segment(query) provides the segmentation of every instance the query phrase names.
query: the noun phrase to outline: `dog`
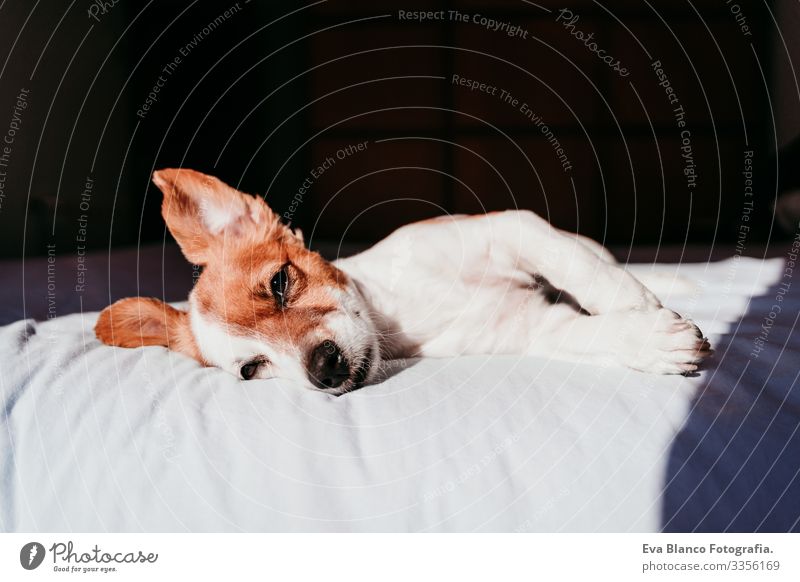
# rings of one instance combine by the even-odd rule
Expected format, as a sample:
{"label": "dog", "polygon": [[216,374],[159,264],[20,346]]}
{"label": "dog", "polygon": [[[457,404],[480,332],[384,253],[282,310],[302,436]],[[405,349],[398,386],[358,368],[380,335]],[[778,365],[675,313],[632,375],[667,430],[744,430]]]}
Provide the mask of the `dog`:
{"label": "dog", "polygon": [[330,263],[306,247],[301,233],[284,224],[263,199],[239,192],[217,178],[187,169],[163,169],[153,174],[153,181],[163,193],[162,216],[188,261],[203,267],[184,312],[153,298],[125,298],[101,311],[94,331],[104,344],[130,348],[157,345],[185,354],[206,366],[216,366],[244,380],[278,377],[296,380],[313,389],[337,395],[357,389],[373,380],[382,361],[410,357],[450,357],[469,354],[509,354],[534,355],[589,364],[623,366],[646,372],[666,374],[691,374],[713,351],[696,324],[663,307],[657,296],[618,264],[605,248],[588,238],[558,230],[532,212],[523,210],[440,217],[404,226],[365,252]]}

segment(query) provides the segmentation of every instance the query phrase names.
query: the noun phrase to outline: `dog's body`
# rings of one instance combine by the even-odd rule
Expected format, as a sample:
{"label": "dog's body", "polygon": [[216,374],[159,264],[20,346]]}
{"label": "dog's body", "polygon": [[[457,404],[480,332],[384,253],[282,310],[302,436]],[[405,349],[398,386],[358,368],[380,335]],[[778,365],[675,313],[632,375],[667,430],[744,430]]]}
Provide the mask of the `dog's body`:
{"label": "dog's body", "polygon": [[303,381],[329,393],[344,393],[369,381],[381,360],[415,356],[445,357],[466,354],[533,354],[588,363],[621,365],[654,373],[691,373],[712,350],[695,325],[663,307],[654,294],[617,264],[602,246],[586,238],[562,232],[529,211],[510,211],[478,216],[449,216],[407,225],[363,253],[331,263],[304,248],[301,237],[284,226],[261,199],[242,194],[211,177],[188,170],[162,170],[153,179],[165,194],[163,213],[168,226],[189,260],[205,267],[191,295],[188,314],[151,299],[124,299],[103,311],[96,327],[98,337],[107,344],[129,347],[164,345],[247,379],[280,376]]}

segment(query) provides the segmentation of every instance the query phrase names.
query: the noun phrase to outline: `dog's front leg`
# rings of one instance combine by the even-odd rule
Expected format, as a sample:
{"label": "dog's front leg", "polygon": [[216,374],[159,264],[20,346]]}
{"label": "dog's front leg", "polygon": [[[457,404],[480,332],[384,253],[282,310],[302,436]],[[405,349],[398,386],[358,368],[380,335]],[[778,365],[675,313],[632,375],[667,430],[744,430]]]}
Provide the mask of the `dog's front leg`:
{"label": "dog's front leg", "polygon": [[563,360],[605,365],[619,365],[651,373],[678,374],[696,371],[703,360],[713,354],[710,345],[696,326],[667,309],[660,309],[655,311],[636,311],[608,313],[594,316],[576,315],[566,318],[554,317],[552,322],[541,321],[539,328],[531,328],[526,353]]}

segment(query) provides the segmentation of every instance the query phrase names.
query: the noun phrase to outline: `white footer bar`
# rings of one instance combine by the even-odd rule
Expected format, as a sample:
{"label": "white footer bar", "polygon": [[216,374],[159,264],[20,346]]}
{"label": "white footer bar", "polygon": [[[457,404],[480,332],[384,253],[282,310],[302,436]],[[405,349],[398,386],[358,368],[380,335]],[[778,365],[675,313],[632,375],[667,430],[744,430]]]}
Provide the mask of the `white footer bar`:
{"label": "white footer bar", "polygon": [[444,580],[474,581],[593,580],[672,580],[769,581],[800,580],[800,536],[788,534],[379,534],[15,534],[0,535],[0,580],[85,580],[134,581],[185,580],[190,576],[228,580],[311,580],[329,582]]}

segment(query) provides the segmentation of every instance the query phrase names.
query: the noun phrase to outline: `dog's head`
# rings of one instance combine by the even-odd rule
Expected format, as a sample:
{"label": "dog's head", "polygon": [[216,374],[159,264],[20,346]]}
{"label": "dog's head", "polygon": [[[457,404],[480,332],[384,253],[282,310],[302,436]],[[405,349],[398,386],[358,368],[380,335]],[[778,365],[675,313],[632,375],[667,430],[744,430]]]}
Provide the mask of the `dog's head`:
{"label": "dog's head", "polygon": [[301,235],[284,225],[261,198],[242,193],[213,177],[185,169],[167,169],[155,172],[153,180],[163,193],[162,215],[187,259],[203,268],[189,297],[189,312],[177,310],[157,300],[142,298],[123,299],[103,310],[94,329],[99,339],[106,344],[125,347],[161,345],[186,354],[207,365],[217,366],[244,379],[279,377],[303,381],[322,391],[338,394],[357,388],[366,381],[380,356],[377,335],[364,299],[348,276],[316,253],[305,248]]}

